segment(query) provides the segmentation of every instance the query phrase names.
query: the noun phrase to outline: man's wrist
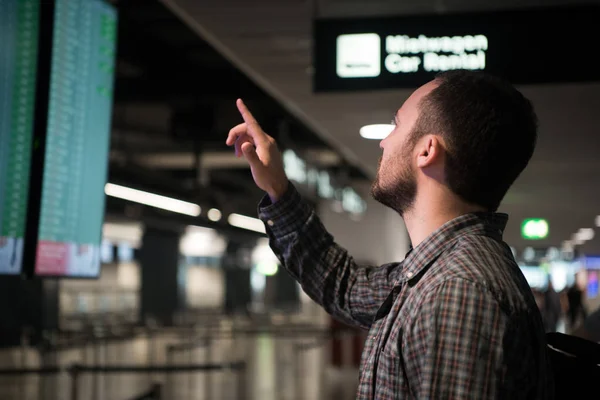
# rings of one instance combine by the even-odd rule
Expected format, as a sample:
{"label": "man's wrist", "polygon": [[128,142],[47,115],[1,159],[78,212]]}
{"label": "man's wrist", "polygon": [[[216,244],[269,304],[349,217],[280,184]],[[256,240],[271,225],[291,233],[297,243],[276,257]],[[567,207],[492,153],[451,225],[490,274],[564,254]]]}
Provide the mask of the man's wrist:
{"label": "man's wrist", "polygon": [[276,204],[272,202],[267,193],[258,205],[258,214],[260,219],[265,223],[267,231],[271,237],[281,238],[293,232],[299,231],[306,223],[311,214],[312,210],[307,203],[303,201],[301,196],[295,188],[293,182],[288,181],[287,189],[283,195],[279,198]]}
{"label": "man's wrist", "polygon": [[289,182],[287,179],[272,189],[268,191],[267,192],[272,204],[274,204],[278,201],[284,196],[287,191],[289,187]]}

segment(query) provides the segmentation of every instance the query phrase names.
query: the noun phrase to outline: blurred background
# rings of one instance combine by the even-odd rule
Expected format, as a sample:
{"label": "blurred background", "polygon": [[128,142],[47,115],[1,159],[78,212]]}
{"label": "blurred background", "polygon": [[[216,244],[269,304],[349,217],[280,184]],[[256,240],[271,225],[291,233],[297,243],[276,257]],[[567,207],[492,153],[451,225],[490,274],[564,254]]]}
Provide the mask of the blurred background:
{"label": "blurred background", "polygon": [[599,308],[600,240],[596,235],[600,225],[600,134],[600,71],[591,59],[598,40],[599,3],[569,1],[385,0],[112,0],[0,0],[0,399],[354,399],[365,332],[338,323],[323,312],[288,275],[269,248],[263,224],[255,218],[262,192],[256,188],[246,163],[224,144],[229,129],[241,122],[234,100],[242,97],[263,127],[280,144],[288,177],[313,206],[338,243],[348,248],[357,261],[370,265],[402,260],[410,245],[401,217],[370,199],[369,190],[380,154],[379,141],[391,131],[390,120],[411,92],[439,71],[462,68],[487,71],[507,77],[533,102],[540,120],[539,145],[529,166],[510,191],[499,209],[510,217],[504,236],[535,294],[548,331],[574,333],[589,314]]}

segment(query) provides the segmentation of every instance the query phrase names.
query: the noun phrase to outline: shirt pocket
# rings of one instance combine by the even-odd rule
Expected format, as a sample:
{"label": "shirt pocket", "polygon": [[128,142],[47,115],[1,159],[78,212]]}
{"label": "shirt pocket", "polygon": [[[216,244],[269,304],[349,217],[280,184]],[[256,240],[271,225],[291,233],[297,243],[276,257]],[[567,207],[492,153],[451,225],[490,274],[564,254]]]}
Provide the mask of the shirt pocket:
{"label": "shirt pocket", "polygon": [[375,394],[374,398],[378,400],[395,400],[411,398],[407,380],[404,371],[402,359],[398,344],[393,342],[386,342],[379,350],[377,370],[375,379],[376,383]]}

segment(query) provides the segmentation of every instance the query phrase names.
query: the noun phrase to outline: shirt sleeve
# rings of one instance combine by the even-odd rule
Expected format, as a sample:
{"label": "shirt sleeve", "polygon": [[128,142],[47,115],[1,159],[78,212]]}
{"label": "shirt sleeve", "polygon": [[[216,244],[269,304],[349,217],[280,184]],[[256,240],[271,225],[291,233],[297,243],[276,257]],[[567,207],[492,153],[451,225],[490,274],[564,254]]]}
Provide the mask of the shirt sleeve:
{"label": "shirt sleeve", "polygon": [[506,319],[498,304],[492,295],[482,290],[471,282],[459,279],[451,279],[436,287],[426,298],[408,338],[403,344],[408,359],[414,367],[416,376],[411,381],[417,387],[411,387],[411,391],[420,399],[492,399],[496,398],[503,373],[503,341]]}
{"label": "shirt sleeve", "polygon": [[303,200],[294,186],[290,182],[288,191],[274,205],[266,195],[259,205],[259,216],[264,223],[270,240],[270,246],[288,272],[300,283],[304,291],[330,314],[347,323],[365,328],[369,328],[377,311],[393,287],[397,271],[401,267],[399,263],[386,264],[380,267],[359,266],[345,249],[336,244],[332,236],[324,227],[312,207]]}

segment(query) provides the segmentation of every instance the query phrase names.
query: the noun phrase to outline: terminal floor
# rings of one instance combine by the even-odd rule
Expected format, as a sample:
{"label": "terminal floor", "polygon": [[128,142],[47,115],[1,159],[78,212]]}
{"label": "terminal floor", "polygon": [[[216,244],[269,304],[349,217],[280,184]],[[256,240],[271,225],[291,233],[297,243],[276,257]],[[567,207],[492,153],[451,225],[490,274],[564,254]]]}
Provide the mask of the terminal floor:
{"label": "terminal floor", "polygon": [[[153,383],[161,383],[162,399],[216,400],[221,399],[274,400],[340,400],[353,399],[357,382],[358,372],[356,368],[333,368],[328,361],[329,348],[327,344],[316,348],[300,351],[298,344],[316,342],[310,337],[298,338],[282,337],[265,334],[214,340],[210,348],[199,348],[175,352],[169,360],[166,349],[169,344],[186,342],[190,339],[176,333],[163,333],[150,338],[143,334],[133,339],[100,345],[94,345],[57,352],[56,356],[41,360],[38,352],[34,350],[11,349],[0,351],[0,368],[38,367],[44,364],[69,365],[77,362],[86,365],[172,365],[246,361],[245,386],[240,386],[239,377],[233,372],[139,373],[82,374],[79,380],[78,400],[132,400],[151,387]],[[0,376],[0,400],[72,400],[70,375],[65,373],[43,377],[32,375],[14,377]]]}

